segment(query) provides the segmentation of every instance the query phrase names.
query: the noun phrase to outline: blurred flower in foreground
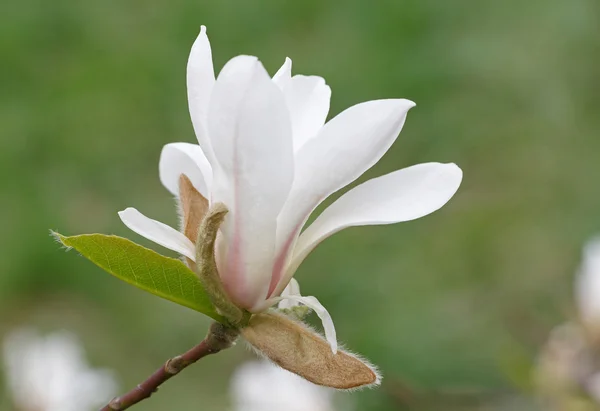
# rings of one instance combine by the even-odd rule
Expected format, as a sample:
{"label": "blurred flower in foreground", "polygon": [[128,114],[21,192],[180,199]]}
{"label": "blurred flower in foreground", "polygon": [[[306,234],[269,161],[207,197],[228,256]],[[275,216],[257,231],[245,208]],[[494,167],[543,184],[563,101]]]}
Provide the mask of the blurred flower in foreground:
{"label": "blurred flower in foreground", "polygon": [[4,342],[3,353],[7,384],[17,410],[22,411],[90,411],[96,409],[113,396],[116,391],[116,384],[110,372],[103,370],[90,369],[85,359],[83,350],[79,342],[71,333],[59,332],[45,336],[41,336],[31,329],[19,329],[8,335]]}
{"label": "blurred flower in foreground", "polygon": [[292,61],[288,58],[272,79],[256,56],[237,56],[230,60],[215,79],[211,50],[204,26],[189,56],[187,76],[189,107],[198,144],[178,143],[167,144],[163,149],[159,164],[160,178],[165,187],[178,198],[182,215],[181,232],[143,215],[132,207],[119,213],[122,220],[133,231],[188,258],[192,268],[197,256],[198,226],[207,209],[222,202],[228,210],[220,229],[215,249],[218,273],[227,298],[236,306],[253,313],[263,312],[283,299],[293,300],[311,308],[322,319],[326,337],[334,354],[337,350],[335,329],[328,313],[315,297],[305,297],[289,292],[282,296],[299,265],[320,242],[342,229],[353,226],[388,224],[417,219],[442,207],[457,192],[463,173],[455,164],[425,163],[399,170],[359,185],[340,197],[301,233],[302,228],[315,208],[330,195],[351,183],[378,162],[394,142],[404,124],[407,113],[415,104],[405,99],[374,100],[352,106],[324,124],[329,110],[331,91],[324,79],[317,76],[291,75]]}
{"label": "blurred flower in foreground", "polygon": [[586,244],[583,251],[583,259],[575,280],[575,300],[578,316],[576,320],[556,327],[552,332],[549,339],[540,356],[536,373],[536,381],[543,399],[547,408],[558,411],[583,410],[597,410],[600,405],[600,237],[596,237]]}
{"label": "blurred flower in foreground", "polygon": [[600,338],[600,237],[596,237],[588,242],[585,246],[583,252],[583,260],[576,279],[575,298],[578,307],[580,319],[582,323],[593,338]]}
{"label": "blurred flower in foreground", "polygon": [[[315,385],[303,379],[296,375],[265,361],[252,361],[244,364],[237,369],[233,376],[230,389],[234,405],[233,411],[334,411],[333,400],[335,392],[331,389]],[[344,407],[344,411],[349,410]]]}

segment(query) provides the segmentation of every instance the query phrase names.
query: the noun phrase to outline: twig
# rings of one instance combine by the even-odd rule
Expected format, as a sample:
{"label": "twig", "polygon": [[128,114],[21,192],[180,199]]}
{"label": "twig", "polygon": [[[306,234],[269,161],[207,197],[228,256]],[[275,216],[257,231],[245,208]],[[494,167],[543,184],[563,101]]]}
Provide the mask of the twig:
{"label": "twig", "polygon": [[222,350],[230,347],[238,337],[239,333],[237,329],[228,327],[219,323],[213,323],[210,328],[206,338],[196,346],[185,353],[168,360],[165,364],[158,369],[149,377],[135,388],[123,395],[115,398],[99,411],[122,411],[150,397],[165,382],[193,363],[208,355],[217,353]]}

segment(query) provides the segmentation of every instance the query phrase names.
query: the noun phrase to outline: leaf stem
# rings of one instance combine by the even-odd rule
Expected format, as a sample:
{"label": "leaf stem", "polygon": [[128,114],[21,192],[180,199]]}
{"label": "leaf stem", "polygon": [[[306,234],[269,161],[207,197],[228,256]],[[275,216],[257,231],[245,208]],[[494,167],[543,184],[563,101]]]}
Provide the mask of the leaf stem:
{"label": "leaf stem", "polygon": [[214,322],[210,327],[207,335],[203,341],[183,354],[170,359],[145,380],[127,393],[113,399],[99,411],[122,411],[150,397],[165,382],[193,363],[208,355],[217,353],[222,350],[231,347],[237,338],[239,334],[238,330],[219,323]]}

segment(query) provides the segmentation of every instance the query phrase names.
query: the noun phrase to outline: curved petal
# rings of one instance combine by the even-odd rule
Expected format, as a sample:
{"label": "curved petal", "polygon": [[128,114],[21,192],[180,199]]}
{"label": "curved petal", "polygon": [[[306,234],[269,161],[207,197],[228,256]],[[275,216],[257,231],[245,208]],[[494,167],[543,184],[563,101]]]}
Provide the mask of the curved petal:
{"label": "curved petal", "polygon": [[337,353],[338,348],[336,332],[332,318],[326,309],[318,300],[318,299],[312,296],[289,295],[285,296],[279,296],[265,301],[252,312],[258,312],[266,310],[269,307],[284,300],[289,300],[303,304],[313,310],[322,321],[325,336],[331,347],[333,354]]}
{"label": "curved petal", "polygon": [[294,150],[298,151],[310,138],[315,137],[324,124],[329,110],[330,104],[331,90],[323,78],[316,76],[307,76],[297,75],[292,77],[288,85],[284,89],[284,93],[287,105],[291,115],[294,141]]}
{"label": "curved petal", "polygon": [[459,188],[462,178],[462,170],[454,164],[426,163],[402,169],[368,181],[347,192],[324,211],[299,237],[288,270],[288,275],[294,272],[307,255],[324,239],[345,228],[353,226],[389,224],[417,219],[436,211],[449,201]]}
{"label": "curved petal", "polygon": [[275,75],[273,76],[273,80],[279,87],[283,91],[290,114],[293,128],[294,150],[298,151],[303,144],[309,139],[315,136],[324,124],[329,110],[330,104],[331,90],[322,77],[297,75],[291,78],[292,60],[286,57],[285,62]]}
{"label": "curved petal", "polygon": [[384,155],[396,138],[403,126],[408,110],[415,105],[412,101],[401,99],[394,100],[378,100],[362,103],[349,108],[331,120],[322,128],[317,137],[309,140],[295,155],[295,176],[292,189],[278,219],[277,247],[276,262],[273,272],[269,296],[275,295],[274,290],[281,278],[288,253],[293,247],[298,234],[310,214],[326,197],[355,180],[378,161]]}
{"label": "curved petal", "polygon": [[292,60],[288,57],[286,57],[285,62],[273,77],[273,81],[279,86],[282,91],[287,85],[290,82],[291,78]]}
{"label": "curved petal", "polygon": [[192,47],[188,61],[187,70],[187,88],[189,109],[191,118],[198,141],[210,163],[213,164],[213,154],[206,127],[206,121],[209,101],[215,81],[211,47],[206,32],[206,27],[201,25],[201,31]]}
{"label": "curved petal", "polygon": [[224,221],[218,247],[217,263],[226,290],[232,299],[241,307],[248,308],[265,299],[269,285],[275,242],[277,217],[288,195],[293,179],[293,159],[291,125],[282,93],[273,82],[262,65],[255,57],[239,56],[229,61],[221,72],[215,85],[209,111],[209,129],[216,159],[219,165],[218,169],[213,169],[214,177],[212,192],[214,201],[224,203],[230,211]]}
{"label": "curved petal", "polygon": [[123,223],[134,232],[164,247],[172,250],[189,258],[195,262],[195,246],[186,236],[173,228],[160,222],[149,218],[142,214],[137,210],[130,207],[118,213]]}
{"label": "curved petal", "polygon": [[290,281],[281,294],[284,299],[278,304],[278,308],[282,309],[289,308],[296,306],[301,304],[297,301],[293,301],[284,297],[293,296],[297,296],[301,295],[300,290],[299,284],[297,280],[291,277]]}
{"label": "curved petal", "polygon": [[208,128],[212,145],[218,162],[225,166],[229,166],[232,161],[232,154],[235,148],[236,132],[240,129],[239,120],[242,103],[253,83],[253,77],[258,74],[258,66],[263,67],[256,57],[252,56],[240,55],[229,60],[220,72],[211,97],[208,115]]}
{"label": "curved petal", "polygon": [[200,146],[198,145],[186,143],[172,143],[164,146],[161,153],[159,164],[159,173],[162,184],[175,196],[179,197],[179,179],[182,173],[189,178],[193,185],[204,197],[209,198],[210,187],[212,182],[212,170],[210,165]]}

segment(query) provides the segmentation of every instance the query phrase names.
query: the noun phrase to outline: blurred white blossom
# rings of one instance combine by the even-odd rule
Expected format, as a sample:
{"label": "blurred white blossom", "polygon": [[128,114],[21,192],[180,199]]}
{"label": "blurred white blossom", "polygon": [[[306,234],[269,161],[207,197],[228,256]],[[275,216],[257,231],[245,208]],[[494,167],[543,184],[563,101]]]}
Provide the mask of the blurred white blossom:
{"label": "blurred white blossom", "polygon": [[600,367],[598,363],[600,356],[600,237],[594,237],[584,246],[581,264],[575,279],[574,290],[575,304],[577,308],[577,319],[558,326],[552,331],[546,344],[541,350],[536,369],[535,378],[543,405],[545,410],[596,410],[600,404]]}
{"label": "blurred white blossom", "polygon": [[575,295],[581,321],[588,327],[592,329],[600,329],[600,237],[595,237],[586,244],[583,251],[583,257],[580,269],[576,280]]}
{"label": "blurred white blossom", "polygon": [[[335,411],[333,402],[335,391],[331,389],[315,385],[294,374],[265,361],[252,361],[244,364],[237,369],[232,378],[231,387],[231,394],[234,406],[233,411]],[[345,411],[349,407],[344,407]]]}
{"label": "blurred white blossom", "polygon": [[19,329],[8,335],[4,341],[3,350],[6,377],[5,378],[16,409],[20,411],[82,411],[95,410],[114,396],[117,387],[112,373],[106,370],[98,370],[90,368],[85,359],[83,349],[75,336],[67,332],[58,332],[45,336],[40,335],[32,329]]}

